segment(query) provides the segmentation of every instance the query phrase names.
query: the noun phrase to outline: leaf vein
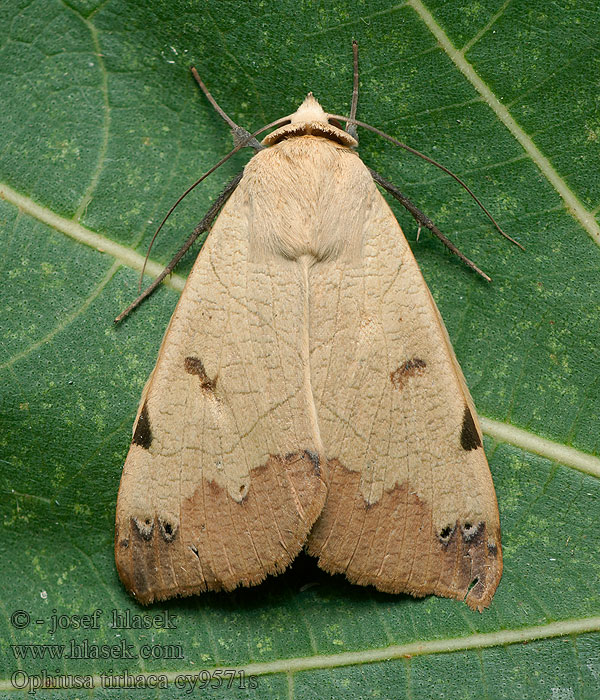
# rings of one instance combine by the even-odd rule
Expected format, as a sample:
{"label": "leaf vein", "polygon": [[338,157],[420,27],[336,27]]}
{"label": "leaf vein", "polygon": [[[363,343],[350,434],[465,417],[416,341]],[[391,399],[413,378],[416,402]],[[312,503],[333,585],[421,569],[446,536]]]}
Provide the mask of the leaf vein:
{"label": "leaf vein", "polygon": [[530,158],[564,201],[566,208],[587,232],[595,243],[600,245],[600,227],[591,212],[586,209],[578,198],[559,174],[549,160],[535,144],[530,135],[526,133],[513,117],[507,108],[486,84],[463,55],[451,42],[449,38],[423,3],[419,0],[409,0],[409,4],[430,30],[448,56],[465,77],[470,81],[473,86],[483,97],[499,119],[528,154]]}

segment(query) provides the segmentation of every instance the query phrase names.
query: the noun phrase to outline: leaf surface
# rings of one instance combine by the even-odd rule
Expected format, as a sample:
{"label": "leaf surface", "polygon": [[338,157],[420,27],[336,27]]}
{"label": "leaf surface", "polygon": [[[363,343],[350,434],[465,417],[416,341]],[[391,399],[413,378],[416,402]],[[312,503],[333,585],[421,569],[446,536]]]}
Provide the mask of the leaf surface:
{"label": "leaf surface", "polygon": [[[600,231],[596,217],[600,200],[598,94],[598,3],[484,0],[465,4],[413,0],[395,5],[383,2],[164,2],[8,0],[0,8],[0,235],[2,239],[0,498],[2,516],[0,606],[0,697],[16,697],[15,687],[42,674],[92,676],[95,698],[117,696],[101,687],[102,673],[168,674],[169,690],[136,690],[134,697],[191,697],[190,685],[175,679],[207,669],[246,669],[258,682],[193,691],[210,697],[287,698],[596,698],[600,696],[600,459],[600,305]],[[330,112],[347,113],[352,83],[351,38],[359,40],[361,69],[359,116],[442,162],[466,180],[525,252],[502,240],[460,188],[440,172],[364,132],[359,149],[364,161],[398,186],[495,280],[486,285],[425,234],[415,244],[416,226],[408,214],[393,205],[440,309],[483,422],[502,521],[505,572],[491,607],[481,615],[455,601],[384,595],[323,574],[311,558],[301,555],[288,572],[256,588],[140,608],[124,591],[115,572],[112,545],[116,492],[139,398],[193,255],[188,255],[173,279],[119,328],[111,321],[135,296],[139,266],[157,221],[182,191],[232,147],[229,131],[198,92],[187,70],[194,63],[223,109],[250,131],[295,109],[310,89]],[[183,203],[153,250],[153,261],[165,263],[249,154],[239,154]],[[112,611],[168,615],[175,628],[116,629]],[[87,690],[37,690],[37,698],[82,698]],[[104,658],[82,658],[84,641],[113,649]],[[89,629],[73,618],[97,611],[98,627]],[[41,644],[56,651],[15,651],[18,644]],[[52,631],[53,610],[59,617],[59,629]]]}

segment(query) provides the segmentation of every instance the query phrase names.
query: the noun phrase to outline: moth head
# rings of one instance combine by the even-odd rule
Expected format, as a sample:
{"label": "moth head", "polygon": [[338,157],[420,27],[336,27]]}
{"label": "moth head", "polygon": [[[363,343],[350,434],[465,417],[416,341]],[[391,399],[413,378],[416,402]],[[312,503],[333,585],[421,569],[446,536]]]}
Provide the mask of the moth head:
{"label": "moth head", "polygon": [[272,145],[286,139],[305,136],[316,136],[329,139],[348,147],[354,147],[358,145],[356,140],[342,128],[337,120],[330,120],[328,115],[310,92],[294,114],[290,118],[290,123],[279,128],[264,138],[262,143],[266,145]]}

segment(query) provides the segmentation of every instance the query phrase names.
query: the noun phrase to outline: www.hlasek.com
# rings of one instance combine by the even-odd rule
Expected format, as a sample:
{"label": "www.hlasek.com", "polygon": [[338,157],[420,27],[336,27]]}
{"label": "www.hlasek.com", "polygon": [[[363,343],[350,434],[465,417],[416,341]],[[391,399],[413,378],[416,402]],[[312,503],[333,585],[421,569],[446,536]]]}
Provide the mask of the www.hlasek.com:
{"label": "www.hlasek.com", "polygon": [[46,644],[30,643],[12,644],[11,647],[14,658],[20,660],[91,659],[157,659],[184,659],[183,644],[143,644],[137,650],[133,644],[122,640],[113,644],[97,644],[85,639],[79,641],[72,639],[66,644]]}

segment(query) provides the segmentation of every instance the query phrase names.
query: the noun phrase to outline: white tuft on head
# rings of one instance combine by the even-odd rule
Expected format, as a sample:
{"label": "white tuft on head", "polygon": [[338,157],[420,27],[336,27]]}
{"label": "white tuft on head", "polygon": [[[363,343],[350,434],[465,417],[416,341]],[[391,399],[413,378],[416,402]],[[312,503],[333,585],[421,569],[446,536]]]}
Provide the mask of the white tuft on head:
{"label": "white tuft on head", "polygon": [[297,111],[291,116],[291,124],[298,123],[321,122],[328,123],[327,116],[319,103],[313,96],[312,92],[309,92],[303,103],[299,107]]}

